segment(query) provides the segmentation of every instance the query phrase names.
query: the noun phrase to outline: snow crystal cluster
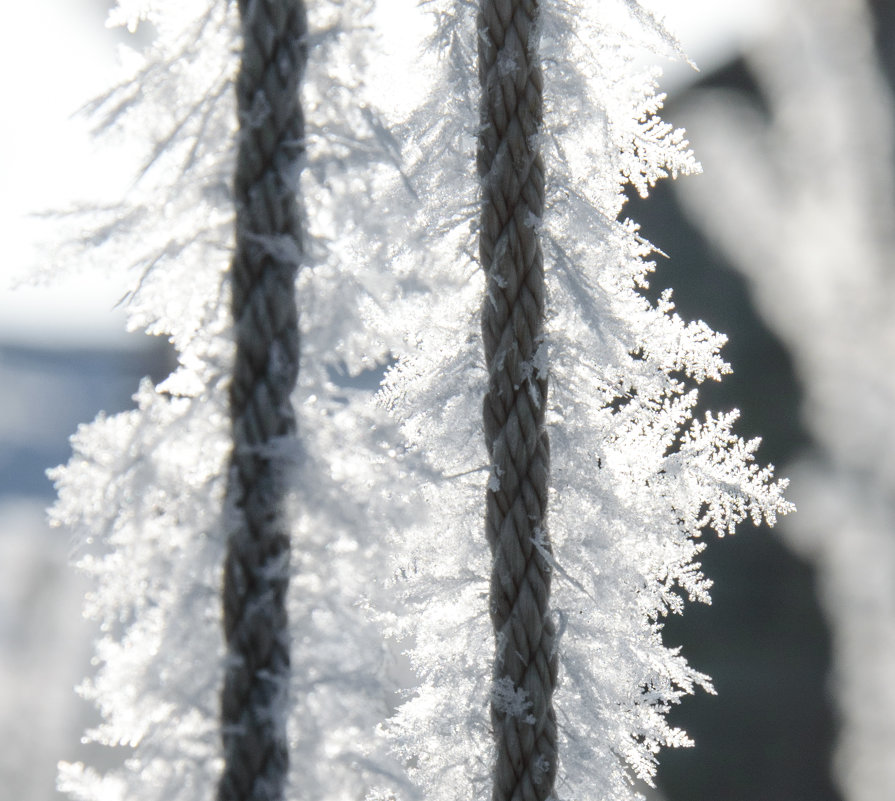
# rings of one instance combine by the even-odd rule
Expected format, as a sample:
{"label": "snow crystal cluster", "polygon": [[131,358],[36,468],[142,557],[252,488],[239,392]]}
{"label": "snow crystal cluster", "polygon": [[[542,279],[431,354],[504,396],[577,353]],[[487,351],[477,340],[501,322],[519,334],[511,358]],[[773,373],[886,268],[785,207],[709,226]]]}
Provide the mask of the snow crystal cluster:
{"label": "snow crystal cluster", "polygon": [[[652,783],[659,747],[689,744],[688,737],[664,721],[669,707],[699,685],[711,691],[710,681],[661,641],[662,616],[681,611],[684,598],[708,601],[707,584],[695,559],[703,546],[698,539],[704,528],[726,535],[745,519],[772,522],[790,508],[770,470],[754,464],[757,442],[744,443],[732,431],[736,412],[694,418],[698,384],[729,371],[719,352],[725,340],[701,322],[685,323],[675,314],[669,291],[654,305],[645,298],[652,248],[622,216],[626,183],[643,195],[660,178],[698,169],[682,133],[659,120],[654,73],[633,67],[644,47],[675,52],[677,43],[639,6],[609,2],[542,3],[540,55],[544,66],[545,120],[541,146],[548,169],[545,219],[530,221],[541,230],[548,284],[547,339],[531,369],[549,372],[548,427],[551,444],[551,496],[548,514],[554,569],[552,608],[559,640],[560,679],[554,702],[560,731],[558,793],[571,798],[631,799],[639,796],[633,779]],[[488,798],[492,757],[488,707],[493,698],[524,715],[524,701],[490,682],[495,645],[487,610],[490,561],[483,528],[484,491],[502,478],[489,473],[479,419],[487,378],[479,341],[479,312],[485,281],[474,260],[478,193],[472,171],[478,118],[475,9],[467,4],[428,3],[438,23],[429,51],[439,54],[430,100],[407,123],[409,174],[429,203],[420,212],[420,227],[439,244],[428,243],[426,271],[444,288],[425,308],[411,307],[402,316],[414,325],[380,394],[399,419],[413,452],[423,454],[436,474],[421,488],[431,518],[401,541],[397,585],[410,609],[394,623],[395,635],[410,643],[409,653],[421,686],[383,728],[428,799]]]}
{"label": "snow crystal cluster", "polygon": [[[487,384],[478,323],[485,285],[475,257],[479,190],[474,167],[478,119],[475,4],[431,0],[434,33],[419,65],[432,73],[425,97],[405,118],[391,119],[376,110],[361,80],[371,48],[364,26],[367,1],[311,3],[311,58],[303,90],[308,158],[300,183],[309,240],[297,289],[302,318],[302,362],[295,397],[300,438],[290,447],[294,543],[290,609],[293,645],[289,716],[294,791],[309,798],[487,798],[493,754],[488,708],[492,700],[524,721],[531,703],[514,688],[491,680],[495,644],[487,610],[490,561],[483,525],[485,490],[502,476],[490,473],[481,430],[481,400]],[[699,382],[718,379],[728,369],[719,354],[725,338],[675,315],[669,292],[656,305],[645,299],[651,247],[621,215],[627,183],[644,194],[657,179],[697,168],[682,134],[659,120],[654,76],[632,68],[643,45],[673,49],[673,40],[633,1],[543,2],[540,25],[546,111],[541,146],[547,165],[547,212],[529,223],[542,232],[549,294],[547,340],[529,370],[548,374],[552,480],[549,520],[561,676],[555,699],[561,738],[558,793],[566,797],[627,801],[638,796],[633,779],[652,780],[658,747],[689,742],[664,721],[668,707],[709,680],[661,642],[661,618],[689,599],[707,600],[707,584],[695,561],[703,528],[729,533],[744,518],[770,521],[789,508],[770,472],[752,461],[757,443],[744,443],[731,431],[735,413],[693,418]],[[128,57],[133,73],[94,108],[109,136],[135,137],[146,145],[142,174],[121,208],[100,216],[87,243],[96,258],[132,265],[131,326],[169,337],[178,351],[178,369],[159,386],[141,385],[136,410],[81,427],[70,464],[57,470],[56,521],[71,526],[80,542],[80,563],[97,581],[87,611],[103,623],[96,673],[82,688],[104,714],[92,740],[130,748],[126,764],[103,775],[84,765],[62,765],[60,787],[77,799],[188,799],[207,797],[221,767],[217,716],[224,647],[218,598],[225,543],[222,509],[230,439],[225,387],[232,353],[226,275],[232,243],[231,177],[236,129],[232,87],[238,42],[234,5],[192,0],[173,11],[156,0],[120,2],[114,24],[152,23],[156,35],[147,52]],[[368,401],[386,365],[378,406]],[[261,106],[247,124],[264,124]]]}
{"label": "snow crystal cluster", "polygon": [[[93,674],[80,689],[102,712],[102,724],[85,736],[124,755],[124,765],[103,772],[82,764],[60,764],[59,788],[75,799],[182,801],[209,797],[220,776],[219,700],[225,655],[220,593],[226,541],[225,495],[231,438],[226,385],[233,355],[227,275],[233,243],[232,177],[237,129],[234,90],[239,48],[237,5],[196,0],[176,6],[143,0],[119,3],[109,22],[135,30],[142,21],[150,22],[154,39],[144,52],[127,51],[123,80],[91,109],[106,143],[123,142],[140,152],[137,178],[120,208],[91,210],[80,256],[132,271],[132,290],[125,299],[131,328],[168,337],[177,350],[177,369],[157,387],[145,380],[134,397],[137,409],[82,426],[72,441],[74,456],[53,474],[60,495],[51,517],[74,532],[79,564],[96,582],[85,611],[102,625]],[[292,751],[291,785],[309,799],[360,797],[384,774],[398,776],[398,767],[368,734],[393,709],[401,673],[397,649],[385,641],[363,607],[378,595],[377,608],[390,609],[377,574],[385,541],[376,534],[386,513],[393,526],[410,512],[405,500],[389,498],[386,489],[402,482],[402,463],[387,414],[370,400],[376,385],[364,376],[381,372],[391,345],[361,322],[368,306],[385,305],[400,282],[377,268],[387,256],[370,251],[388,241],[375,233],[370,183],[396,173],[395,155],[357,71],[369,54],[365,0],[315,3],[310,11],[311,56],[302,97],[307,123],[307,156],[300,189],[308,214],[306,252],[297,290],[302,318],[302,365],[295,395],[300,441],[289,446],[293,548],[290,604],[293,676],[287,722]]]}

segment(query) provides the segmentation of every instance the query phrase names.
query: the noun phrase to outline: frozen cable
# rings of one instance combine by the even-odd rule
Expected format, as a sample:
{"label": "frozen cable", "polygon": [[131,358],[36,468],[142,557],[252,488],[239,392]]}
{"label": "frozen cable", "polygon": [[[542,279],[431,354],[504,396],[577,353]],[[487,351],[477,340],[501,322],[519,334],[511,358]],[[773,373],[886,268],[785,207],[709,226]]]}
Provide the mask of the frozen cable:
{"label": "frozen cable", "polygon": [[289,400],[298,375],[299,349],[295,280],[303,246],[296,189],[297,175],[304,152],[304,124],[298,90],[306,62],[306,14],[302,0],[238,0],[244,48],[236,88],[240,130],[234,186],[236,213],[236,242],[231,275],[236,350],[230,394],[233,441],[228,490],[229,536],[223,587],[224,627],[228,652],[222,696],[223,771],[218,788],[218,801],[279,801],[283,798],[288,767],[285,703],[290,671],[290,648],[286,604],[289,570],[289,537],[283,508],[285,463],[272,443],[295,434],[295,417]]}
{"label": "frozen cable", "polygon": [[492,797],[494,801],[544,801],[553,795],[557,763],[555,714],[551,700],[557,676],[555,629],[549,610],[551,548],[545,525],[549,468],[549,445],[544,423],[547,388],[546,368],[535,356],[543,339],[545,285],[539,230],[530,220],[542,220],[544,203],[544,165],[538,149],[542,119],[542,79],[537,53],[538,0],[479,0],[479,74],[482,90],[481,120],[477,159],[482,188],[480,260],[488,282],[482,309],[482,328],[489,383],[483,406],[484,427],[493,475],[501,476],[487,488],[486,532],[493,557],[489,607],[497,641],[504,644],[503,659],[495,661],[494,686],[513,686],[531,703],[529,716],[509,714],[505,704],[491,703],[491,717],[497,753]]}

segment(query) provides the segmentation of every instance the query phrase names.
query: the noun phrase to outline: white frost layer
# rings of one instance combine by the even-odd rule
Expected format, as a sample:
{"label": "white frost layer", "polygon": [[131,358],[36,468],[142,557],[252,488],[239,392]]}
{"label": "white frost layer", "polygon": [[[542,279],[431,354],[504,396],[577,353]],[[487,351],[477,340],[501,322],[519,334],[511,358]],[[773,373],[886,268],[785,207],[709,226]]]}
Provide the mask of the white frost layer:
{"label": "white frost layer", "polygon": [[[683,597],[706,601],[707,585],[694,559],[702,547],[695,539],[705,526],[725,535],[744,519],[772,521],[788,507],[770,470],[753,464],[756,443],[744,443],[731,432],[735,413],[691,420],[698,384],[729,371],[719,354],[725,337],[676,316],[669,292],[654,306],[640,294],[653,265],[634,224],[620,219],[626,182],[644,194],[657,179],[697,169],[682,133],[659,120],[654,76],[634,68],[634,60],[647,44],[670,53],[678,46],[653,20],[627,3],[543,3],[541,52],[545,79],[545,132],[542,146],[547,168],[547,203],[542,228],[548,284],[547,357],[551,378],[548,418],[553,472],[549,521],[556,563],[552,604],[560,640],[561,680],[555,699],[560,728],[559,786],[568,797],[625,800],[638,797],[630,778],[652,781],[659,747],[689,744],[686,735],[665,723],[667,709],[707,679],[661,643],[661,616],[682,610]],[[407,305],[405,343],[381,396],[401,421],[412,450],[426,457],[434,473],[422,492],[434,519],[406,541],[396,584],[416,616],[393,621],[396,632],[415,641],[410,656],[422,684],[385,728],[415,780],[428,798],[488,797],[491,758],[489,699],[521,709],[524,702],[489,681],[494,644],[487,613],[489,560],[482,521],[486,483],[501,481],[487,469],[479,412],[487,381],[477,327],[483,280],[475,264],[478,191],[472,171],[478,116],[474,9],[439,2],[430,6],[439,24],[429,50],[436,53],[430,99],[402,130],[418,157],[408,171],[424,202],[418,218],[428,274],[437,274],[442,291],[432,303]]]}

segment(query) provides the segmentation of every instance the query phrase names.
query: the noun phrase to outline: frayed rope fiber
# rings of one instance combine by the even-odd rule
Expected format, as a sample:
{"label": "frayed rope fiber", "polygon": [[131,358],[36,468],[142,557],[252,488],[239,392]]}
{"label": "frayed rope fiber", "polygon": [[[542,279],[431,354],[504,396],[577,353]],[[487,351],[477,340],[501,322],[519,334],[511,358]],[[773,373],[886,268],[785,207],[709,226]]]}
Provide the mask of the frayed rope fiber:
{"label": "frayed rope fiber", "polygon": [[523,714],[503,703],[497,690],[492,696],[491,717],[496,746],[493,801],[544,801],[553,795],[557,764],[555,715],[552,700],[556,679],[555,628],[548,612],[551,549],[545,526],[549,468],[549,445],[544,423],[548,386],[543,354],[538,352],[543,340],[545,284],[543,259],[537,227],[544,209],[544,166],[538,148],[542,116],[542,79],[536,41],[538,6],[537,0],[480,0],[478,56],[482,101],[477,160],[482,187],[480,259],[488,281],[482,309],[482,331],[489,383],[483,406],[484,429],[493,472],[486,499],[486,531],[493,558],[489,606],[497,644],[494,672],[495,687],[506,688],[509,681],[531,707]]}
{"label": "frayed rope fiber", "polygon": [[296,180],[304,152],[304,122],[299,101],[299,85],[305,69],[307,24],[304,4],[296,0],[239,0],[244,48],[236,88],[240,130],[235,178],[236,242],[231,274],[236,350],[230,394],[233,442],[228,499],[232,515],[224,573],[223,602],[227,655],[222,701],[223,771],[218,788],[218,801],[278,801],[283,798],[288,768],[286,705],[290,668],[290,644],[286,606],[289,569],[289,535],[283,511],[285,468],[272,443],[295,434],[295,419],[289,398],[298,376],[299,346],[295,283],[302,244]]}

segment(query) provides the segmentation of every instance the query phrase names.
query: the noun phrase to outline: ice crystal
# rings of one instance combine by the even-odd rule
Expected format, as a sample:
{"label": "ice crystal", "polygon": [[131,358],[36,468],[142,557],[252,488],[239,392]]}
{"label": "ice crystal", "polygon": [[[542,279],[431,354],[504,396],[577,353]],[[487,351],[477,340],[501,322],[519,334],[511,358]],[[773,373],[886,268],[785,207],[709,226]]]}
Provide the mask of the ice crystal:
{"label": "ice crystal", "polygon": [[[121,83],[89,109],[106,141],[121,140],[140,154],[133,190],[116,209],[91,209],[79,256],[131,268],[133,288],[125,299],[130,327],[169,337],[178,354],[177,370],[157,387],[145,380],[135,396],[136,409],[82,426],[72,441],[74,456],[53,473],[60,496],[51,516],[74,533],[80,565],[96,582],[85,609],[103,628],[96,650],[97,671],[81,688],[102,712],[102,722],[86,737],[101,744],[128,748],[125,764],[104,773],[82,764],[62,764],[58,786],[75,799],[191,801],[213,793],[220,771],[219,699],[224,655],[220,594],[228,512],[223,506],[231,438],[226,388],[232,355],[227,274],[233,240],[231,182],[237,126],[233,88],[239,45],[236,5],[199,0],[172,7],[154,0],[120,3],[109,22],[135,28],[142,19],[151,23],[155,37],[145,52],[129,53]],[[392,525],[411,510],[402,500],[389,498],[386,488],[401,482],[405,468],[383,411],[370,402],[372,389],[359,373],[382,369],[390,347],[384,332],[362,327],[367,308],[385,306],[400,282],[379,269],[370,184],[396,173],[393,153],[383,149],[378,112],[368,100],[358,70],[371,51],[365,0],[314,4],[310,12],[310,60],[302,95],[307,124],[307,160],[300,192],[309,209],[305,254],[290,241],[270,240],[264,246],[303,265],[297,290],[302,313],[302,367],[294,399],[300,435],[297,443],[277,445],[289,451],[293,550],[290,598],[293,676],[285,708],[292,754],[292,787],[305,798],[356,798],[385,777],[399,789],[404,781],[390,757],[375,753],[374,726],[392,710],[401,678],[396,649],[384,640],[364,609],[373,597],[388,610],[377,571],[384,543],[374,534],[386,514]],[[264,123],[262,103],[248,123]],[[352,258],[362,246],[369,259]]]}
{"label": "ice crystal", "polygon": [[[297,288],[303,324],[301,382],[294,396],[301,439],[289,446],[295,543],[290,613],[294,631],[290,717],[296,790],[312,798],[361,797],[485,798],[490,795],[492,751],[488,706],[494,700],[512,714],[528,715],[529,703],[521,689],[491,678],[495,644],[487,614],[489,555],[481,520],[486,486],[502,479],[488,470],[479,415],[486,382],[478,320],[485,282],[474,258],[478,187],[472,177],[478,116],[475,10],[470,2],[431,1],[435,31],[420,64],[433,78],[420,108],[397,120],[375,109],[360,78],[368,51],[363,2],[313,4],[310,65],[301,95],[308,122],[308,163],[301,177],[308,241]],[[622,213],[626,183],[644,194],[657,179],[697,169],[682,133],[661,122],[654,74],[632,70],[635,47],[656,34],[661,47],[676,46],[635,2],[558,2],[541,7],[541,49],[546,85],[543,148],[548,170],[546,215],[528,222],[541,232],[548,269],[548,336],[527,370],[552,377],[547,403],[552,459],[550,525],[561,682],[555,698],[560,724],[559,786],[563,795],[626,801],[636,796],[631,777],[652,781],[658,748],[689,743],[664,720],[668,707],[709,680],[661,642],[661,617],[681,610],[684,597],[706,601],[708,586],[696,561],[703,527],[726,534],[745,518],[770,520],[788,508],[769,470],[753,463],[755,447],[732,434],[733,413],[692,420],[699,382],[718,379],[729,369],[719,354],[725,338],[675,315],[670,292],[654,304],[644,297],[652,250]],[[233,103],[235,8],[199,0],[166,10],[155,0],[121,3],[112,20],[132,27],[147,19],[157,34],[148,52],[131,56],[132,74],[95,107],[106,133],[135,136],[145,144],[141,176],[121,208],[100,216],[87,243],[94,257],[134,265],[133,289],[127,298],[131,326],[169,337],[178,350],[179,369],[157,388],[144,381],[134,411],[97,421],[79,430],[71,463],[54,474],[61,495],[53,515],[79,535],[82,565],[98,582],[87,610],[103,624],[96,676],[83,689],[104,714],[93,739],[134,749],[125,765],[104,775],[84,766],[63,766],[59,784],[76,799],[206,798],[219,770],[217,707],[223,652],[218,599],[226,514],[222,507],[229,439],[225,385],[232,353],[226,279],[233,224],[229,190],[236,122]],[[391,364],[378,398],[401,423],[401,444],[364,385]],[[404,768],[381,751],[376,724]],[[247,121],[263,123],[262,102]],[[282,255],[284,242],[262,243]]]}
{"label": "ice crystal", "polygon": [[[700,535],[706,526],[725,535],[745,519],[771,521],[789,508],[770,469],[754,464],[757,442],[745,443],[731,431],[736,413],[693,419],[699,384],[730,371],[719,352],[726,339],[700,322],[686,323],[675,314],[670,291],[653,304],[645,296],[652,248],[622,214],[626,183],[644,195],[657,179],[698,170],[683,133],[660,121],[655,72],[634,69],[639,46],[662,27],[637,28],[649,15],[635,3],[555,2],[541,5],[541,58],[544,66],[545,116],[542,147],[548,171],[545,218],[532,221],[542,233],[549,295],[547,340],[533,369],[549,369],[548,425],[551,442],[551,493],[548,519],[553,545],[553,610],[559,637],[560,683],[555,698],[560,733],[558,785],[562,796],[626,801],[639,796],[631,778],[652,782],[659,747],[689,745],[687,735],[667,724],[664,713],[698,685],[711,691],[711,682],[661,641],[662,616],[681,611],[684,599],[707,601],[709,584],[699,569]],[[484,282],[474,260],[478,190],[471,169],[479,120],[475,62],[476,12],[469,4],[427,3],[436,20],[431,98],[406,124],[404,135],[419,157],[407,170],[424,199],[418,224],[429,238],[426,269],[444,287],[438,298],[402,313],[409,330],[380,398],[401,421],[411,450],[425,454],[434,473],[421,491],[433,520],[402,543],[395,585],[415,613],[394,621],[396,634],[406,639],[420,686],[383,729],[429,799],[488,798],[492,755],[488,706],[493,698],[521,712],[514,688],[490,682],[495,645],[487,610],[489,558],[482,522],[485,488],[501,480],[488,469],[479,415],[487,380],[477,327]],[[668,49],[667,36],[653,46]]]}

